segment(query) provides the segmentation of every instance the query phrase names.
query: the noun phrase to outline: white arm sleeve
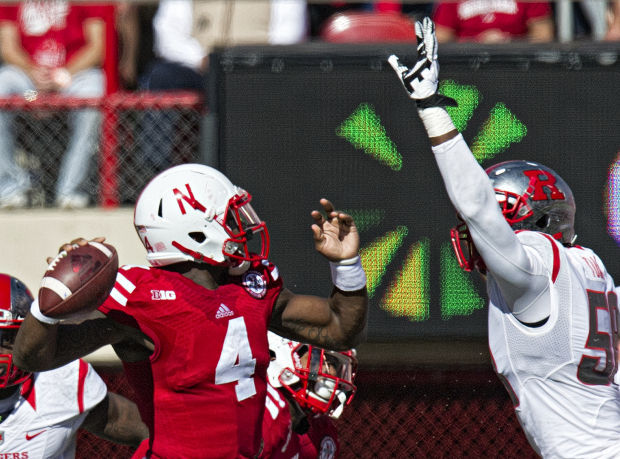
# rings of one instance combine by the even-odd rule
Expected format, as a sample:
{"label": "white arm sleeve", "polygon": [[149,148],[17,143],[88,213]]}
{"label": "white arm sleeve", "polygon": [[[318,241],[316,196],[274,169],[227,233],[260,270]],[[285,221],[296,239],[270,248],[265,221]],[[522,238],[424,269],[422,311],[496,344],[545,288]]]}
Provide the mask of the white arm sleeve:
{"label": "white arm sleeve", "polygon": [[154,52],[158,57],[187,66],[196,70],[200,70],[205,51],[196,39],[191,36],[193,24],[193,8],[191,0],[161,0],[156,14],[153,20],[154,38]]}
{"label": "white arm sleeve", "polygon": [[476,247],[486,265],[488,271],[495,279],[507,304],[517,319],[525,323],[536,323],[548,317],[550,305],[549,301],[539,301],[542,295],[549,295],[550,277],[549,270],[534,252],[526,250],[504,218],[498,205],[490,180],[471,152],[461,134],[435,147],[433,151],[449,197],[456,210],[466,223]]}

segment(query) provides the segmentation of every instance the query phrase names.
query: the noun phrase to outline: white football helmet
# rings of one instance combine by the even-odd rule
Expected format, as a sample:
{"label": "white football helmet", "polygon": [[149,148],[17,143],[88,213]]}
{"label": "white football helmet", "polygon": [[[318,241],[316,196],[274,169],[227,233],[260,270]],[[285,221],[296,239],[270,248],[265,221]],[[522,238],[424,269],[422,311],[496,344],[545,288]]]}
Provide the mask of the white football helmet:
{"label": "white football helmet", "polygon": [[326,414],[335,419],[341,415],[344,407],[350,403],[356,390],[353,382],[357,365],[355,350],[340,352],[326,350],[315,346],[299,343],[287,339],[268,331],[269,347],[272,357],[267,372],[269,380],[272,386],[286,389],[303,410],[316,414]]}
{"label": "white football helmet", "polygon": [[[267,258],[269,247],[269,237],[265,223],[260,220],[250,204],[251,194],[233,184],[226,176],[214,168],[199,164],[183,164],[166,170],[152,179],[143,190],[136,203],[134,217],[135,228],[147,251],[147,260],[153,266],[162,266],[187,261],[234,267]],[[255,245],[251,251],[248,244],[251,239]]]}

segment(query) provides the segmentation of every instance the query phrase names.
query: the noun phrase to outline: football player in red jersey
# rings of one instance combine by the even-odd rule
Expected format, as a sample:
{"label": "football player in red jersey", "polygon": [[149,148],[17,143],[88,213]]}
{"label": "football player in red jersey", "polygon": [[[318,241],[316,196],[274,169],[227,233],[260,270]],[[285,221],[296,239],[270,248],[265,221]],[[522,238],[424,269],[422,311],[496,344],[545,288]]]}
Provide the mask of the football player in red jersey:
{"label": "football player in red jersey", "polygon": [[263,448],[260,458],[284,459],[288,458],[309,459],[315,458],[332,459],[339,456],[339,446],[337,429],[332,420],[339,418],[345,406],[350,403],[356,390],[354,380],[357,363],[354,350],[339,352],[322,349],[315,346],[298,343],[269,332],[269,346],[272,360],[268,368],[268,390],[263,421]]}
{"label": "football player in red jersey", "polygon": [[136,404],[121,396],[107,391],[106,385],[89,363],[82,360],[75,360],[59,368],[47,372],[31,373],[18,369],[12,362],[12,349],[16,334],[33,300],[31,293],[25,285],[16,278],[6,274],[0,274],[0,457],[55,458],[69,459],[75,455],[77,429],[85,429],[105,439],[120,443],[136,446],[148,435],[148,428],[141,421]]}
{"label": "football player in red jersey", "polygon": [[[358,255],[359,237],[352,216],[336,211],[330,201],[321,199],[322,212],[312,211],[312,229],[316,250],[329,260],[334,285],[328,298],[296,294],[285,288],[277,267],[268,261],[269,239],[267,229],[250,204],[251,194],[231,183],[220,171],[203,165],[186,164],[168,169],[157,176],[145,187],[135,206],[134,224],[147,253],[148,266],[121,266],[112,292],[99,309],[101,317],[75,324],[61,323],[42,314],[35,300],[21,332],[17,337],[15,359],[20,368],[37,371],[53,368],[110,343],[124,363],[126,374],[135,391],[142,418],[150,429],[149,455],[154,458],[255,457],[261,450],[261,426],[265,402],[269,356],[267,329],[296,340],[331,349],[350,349],[363,339],[367,313],[366,277]],[[71,250],[71,243],[62,247]]]}

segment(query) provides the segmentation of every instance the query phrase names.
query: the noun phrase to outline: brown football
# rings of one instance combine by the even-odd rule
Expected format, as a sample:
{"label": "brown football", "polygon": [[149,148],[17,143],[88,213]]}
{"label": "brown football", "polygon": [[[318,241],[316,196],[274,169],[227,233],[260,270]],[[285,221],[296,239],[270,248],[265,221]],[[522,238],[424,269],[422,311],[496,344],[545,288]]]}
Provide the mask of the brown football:
{"label": "brown football", "polygon": [[82,313],[94,310],[106,299],[114,285],[118,268],[118,256],[115,248],[110,244],[91,241],[87,245],[76,247],[68,252],[64,251],[60,252],[50,264],[42,279],[38,295],[39,307],[41,312],[49,317],[61,319],[76,313]]}

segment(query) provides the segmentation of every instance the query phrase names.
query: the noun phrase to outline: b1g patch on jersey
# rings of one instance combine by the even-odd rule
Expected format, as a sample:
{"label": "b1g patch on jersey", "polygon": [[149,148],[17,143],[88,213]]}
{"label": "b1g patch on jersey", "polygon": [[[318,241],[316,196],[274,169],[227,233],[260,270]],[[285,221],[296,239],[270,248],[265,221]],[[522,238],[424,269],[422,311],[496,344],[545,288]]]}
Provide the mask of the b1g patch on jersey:
{"label": "b1g patch on jersey", "polygon": [[258,299],[262,298],[266,295],[267,289],[267,281],[261,273],[254,271],[248,271],[243,275],[242,280],[242,284],[248,293],[253,297]]}
{"label": "b1g patch on jersey", "polygon": [[320,445],[320,450],[318,455],[319,459],[334,459],[336,452],[336,446],[335,442],[332,437],[326,436],[328,437],[323,438]]}

